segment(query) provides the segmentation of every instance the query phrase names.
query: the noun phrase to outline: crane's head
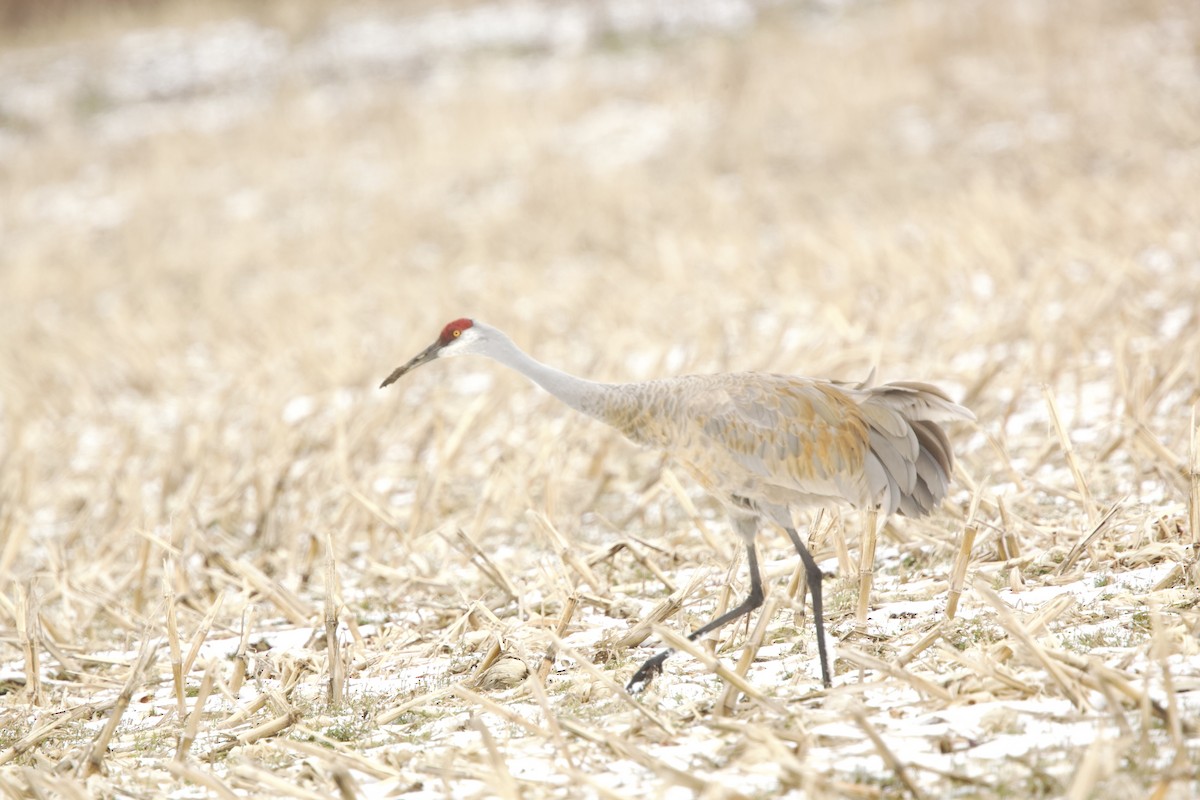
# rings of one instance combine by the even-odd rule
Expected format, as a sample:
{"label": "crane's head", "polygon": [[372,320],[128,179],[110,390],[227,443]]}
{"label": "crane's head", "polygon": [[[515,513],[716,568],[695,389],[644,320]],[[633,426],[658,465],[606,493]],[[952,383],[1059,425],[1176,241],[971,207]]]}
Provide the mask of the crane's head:
{"label": "crane's head", "polygon": [[491,339],[492,329],[467,318],[461,318],[448,323],[443,329],[437,340],[409,361],[396,369],[383,381],[380,388],[386,387],[417,367],[438,358],[470,354],[486,354],[486,345]]}

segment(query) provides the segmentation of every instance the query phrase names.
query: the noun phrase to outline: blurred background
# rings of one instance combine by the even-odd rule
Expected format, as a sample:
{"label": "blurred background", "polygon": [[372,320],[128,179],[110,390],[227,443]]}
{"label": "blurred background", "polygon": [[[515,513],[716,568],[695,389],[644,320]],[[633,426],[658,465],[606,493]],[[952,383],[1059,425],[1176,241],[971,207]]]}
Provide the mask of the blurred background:
{"label": "blurred background", "polygon": [[[1066,16],[1049,3],[606,2],[492,3],[149,2],[5,4],[0,86],[0,348],[4,450],[37,480],[78,476],[89,454],[160,457],[224,437],[247,458],[260,456],[255,430],[320,409],[381,416],[354,456],[376,464],[382,446],[412,438],[414,407],[450,422],[480,385],[454,382],[465,375],[503,383],[504,400],[487,409],[497,431],[574,424],[516,379],[476,362],[440,365],[386,396],[373,386],[453,318],[470,314],[502,327],[541,360],[599,379],[628,380],[692,371],[763,369],[830,377],[930,378],[979,403],[997,437],[1022,433],[1021,406],[1042,407],[1041,383],[1061,391],[1072,421],[1110,432],[1126,400],[1133,419],[1155,424],[1155,405],[1196,380],[1195,361],[1180,360],[1171,386],[1138,366],[1194,329],[1197,292],[1197,14],[1191,2],[1086,2]],[[1078,418],[1085,403],[1103,408],[1108,420]]]}
{"label": "blurred background", "polygon": [[[1095,522],[1095,510],[1132,497],[1123,530],[1135,538],[1164,518],[1185,527],[1188,416],[1200,393],[1200,4],[1187,0],[1050,2],[495,0],[451,2],[3,2],[0,6],[0,587],[6,626],[29,595],[84,648],[135,640],[157,607],[164,554],[177,558],[170,580],[202,610],[219,587],[238,587],[202,557],[217,544],[304,595],[319,546],[332,534],[353,613],[400,614],[414,598],[448,607],[489,591],[487,583],[451,586],[468,559],[431,532],[464,526],[516,575],[529,576],[548,556],[526,516],[539,511],[592,547],[632,529],[709,565],[671,493],[644,500],[662,464],[487,362],[465,359],[429,366],[382,393],[378,382],[461,315],[499,326],[539,360],[595,379],[620,381],[691,372],[762,369],[820,377],[932,380],[974,408],[981,428],[958,434],[965,473],[944,528],[960,520],[972,486],[987,483],[1042,543]],[[1078,488],[1048,418],[1044,386],[1053,394],[1085,467],[1090,498]],[[256,596],[226,606],[228,627]],[[693,492],[706,519],[718,511]]]}

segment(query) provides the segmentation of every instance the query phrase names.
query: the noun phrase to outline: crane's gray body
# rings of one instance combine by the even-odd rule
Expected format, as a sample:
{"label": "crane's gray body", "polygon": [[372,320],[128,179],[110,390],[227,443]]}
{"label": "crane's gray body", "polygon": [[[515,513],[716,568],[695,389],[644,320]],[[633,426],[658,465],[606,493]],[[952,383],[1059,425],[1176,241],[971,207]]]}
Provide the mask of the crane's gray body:
{"label": "crane's gray body", "polygon": [[945,496],[953,466],[952,451],[938,421],[970,418],[970,413],[933,386],[917,383],[894,383],[866,389],[834,382],[767,373],[749,372],[678,377],[633,384],[596,384],[579,409],[611,425],[636,442],[664,450],[707,490],[737,514],[752,510],[786,527],[791,525],[789,509],[845,503],[858,508],[877,506],[885,514],[925,515]]}

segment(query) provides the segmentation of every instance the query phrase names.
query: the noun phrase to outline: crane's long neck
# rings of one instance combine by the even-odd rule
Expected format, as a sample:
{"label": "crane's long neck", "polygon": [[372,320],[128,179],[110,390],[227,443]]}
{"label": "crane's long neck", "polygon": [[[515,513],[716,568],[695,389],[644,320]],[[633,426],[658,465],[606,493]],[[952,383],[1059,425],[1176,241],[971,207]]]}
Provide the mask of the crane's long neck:
{"label": "crane's long neck", "polygon": [[606,421],[603,414],[604,396],[612,389],[611,385],[592,381],[577,377],[539,362],[521,350],[510,340],[505,337],[496,341],[487,355],[499,362],[521,373],[569,406],[585,414]]}

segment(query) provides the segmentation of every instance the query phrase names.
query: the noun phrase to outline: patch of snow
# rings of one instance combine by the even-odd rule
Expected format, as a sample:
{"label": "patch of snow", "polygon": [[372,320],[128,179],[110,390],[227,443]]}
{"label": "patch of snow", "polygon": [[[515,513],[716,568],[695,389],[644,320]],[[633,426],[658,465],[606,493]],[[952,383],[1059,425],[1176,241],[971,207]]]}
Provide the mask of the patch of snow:
{"label": "patch of snow", "polygon": [[133,103],[192,95],[235,81],[260,80],[285,59],[287,40],[281,31],[265,28],[245,20],[233,20],[208,25],[195,29],[149,29],[126,34],[117,44],[113,57],[115,62],[104,71],[102,87],[111,100],[121,103]]}
{"label": "patch of snow", "polygon": [[1164,338],[1173,339],[1181,335],[1196,319],[1196,306],[1189,304],[1165,310],[1161,315],[1159,323],[1159,332]]}
{"label": "patch of snow", "polygon": [[695,129],[701,120],[694,114],[681,115],[677,110],[624,100],[616,100],[592,110],[586,116],[564,132],[563,148],[570,154],[581,159],[597,172],[605,172],[642,163],[662,154],[676,138],[681,128]]}
{"label": "patch of snow", "polygon": [[456,395],[468,396],[483,395],[488,393],[494,385],[495,378],[493,373],[486,369],[481,369],[458,374],[452,378],[452,390]]}
{"label": "patch of snow", "polygon": [[285,405],[282,412],[282,419],[285,424],[293,426],[306,419],[314,413],[317,407],[317,401],[311,396],[303,395],[291,398]]}

